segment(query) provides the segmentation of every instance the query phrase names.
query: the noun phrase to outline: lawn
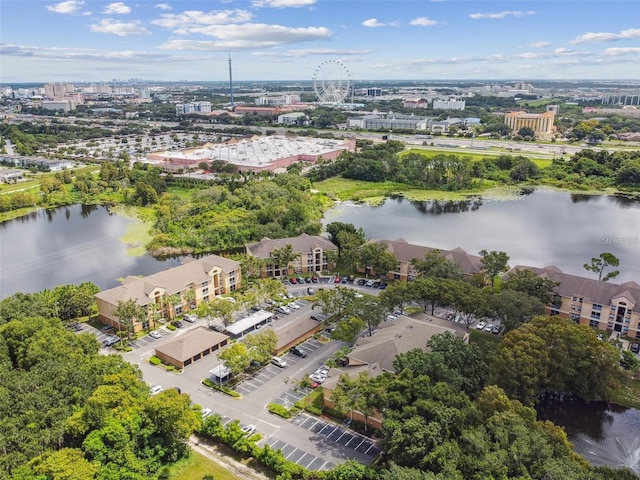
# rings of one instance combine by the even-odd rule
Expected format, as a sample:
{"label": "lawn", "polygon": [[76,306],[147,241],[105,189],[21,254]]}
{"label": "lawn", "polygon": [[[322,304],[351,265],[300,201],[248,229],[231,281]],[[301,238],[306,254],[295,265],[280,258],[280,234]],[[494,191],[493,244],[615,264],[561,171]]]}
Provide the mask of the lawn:
{"label": "lawn", "polygon": [[[511,151],[500,151],[496,150],[479,153],[475,152],[473,153],[462,150],[459,152],[446,152],[445,155],[455,155],[464,158],[468,158],[472,161],[479,161],[489,157],[496,157],[500,155],[515,155],[517,154]],[[401,157],[411,153],[423,155],[428,158],[443,154],[442,150],[419,149],[413,148],[404,151],[399,154]],[[534,163],[540,168],[544,168],[552,164],[552,158],[541,158],[518,153],[517,155],[526,157]]]}
{"label": "lawn", "polygon": [[241,477],[236,476],[228,470],[212,460],[196,452],[192,451],[190,457],[177,463],[171,467],[169,478],[178,480],[201,480],[206,475],[211,475],[217,480],[242,480]]}

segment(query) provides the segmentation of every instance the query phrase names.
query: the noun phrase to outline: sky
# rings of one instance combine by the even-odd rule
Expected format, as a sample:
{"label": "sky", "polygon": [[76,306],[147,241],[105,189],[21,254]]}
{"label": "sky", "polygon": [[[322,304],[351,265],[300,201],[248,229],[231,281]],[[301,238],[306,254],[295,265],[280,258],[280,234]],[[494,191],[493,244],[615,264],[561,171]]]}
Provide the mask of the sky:
{"label": "sky", "polygon": [[0,5],[0,83],[81,81],[94,82],[133,78],[155,81],[228,81],[228,59],[231,55],[234,81],[275,81],[350,78],[354,81],[397,80],[640,80],[640,0],[589,0],[488,1],[430,0],[173,0],[151,1],[129,0],[110,2],[89,0],[1,0]]}

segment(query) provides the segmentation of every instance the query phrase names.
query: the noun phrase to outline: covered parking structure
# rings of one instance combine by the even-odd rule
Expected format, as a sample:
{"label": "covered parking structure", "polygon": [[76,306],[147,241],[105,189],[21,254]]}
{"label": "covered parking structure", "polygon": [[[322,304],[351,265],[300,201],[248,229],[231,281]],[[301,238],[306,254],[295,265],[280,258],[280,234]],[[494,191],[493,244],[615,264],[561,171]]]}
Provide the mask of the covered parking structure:
{"label": "covered parking structure", "polygon": [[232,337],[237,338],[260,328],[268,323],[270,323],[274,316],[274,314],[265,310],[260,310],[248,316],[235,322],[226,328],[226,330]]}
{"label": "covered parking structure", "polygon": [[274,329],[278,339],[276,350],[276,355],[279,355],[296,345],[311,337],[317,332],[323,328],[323,323],[306,318],[279,329]]}
{"label": "covered parking structure", "polygon": [[227,345],[229,338],[226,334],[220,333],[209,329],[205,327],[198,327],[186,332],[179,337],[172,341],[160,346],[155,349],[155,355],[165,363],[173,365],[178,368],[183,368]]}

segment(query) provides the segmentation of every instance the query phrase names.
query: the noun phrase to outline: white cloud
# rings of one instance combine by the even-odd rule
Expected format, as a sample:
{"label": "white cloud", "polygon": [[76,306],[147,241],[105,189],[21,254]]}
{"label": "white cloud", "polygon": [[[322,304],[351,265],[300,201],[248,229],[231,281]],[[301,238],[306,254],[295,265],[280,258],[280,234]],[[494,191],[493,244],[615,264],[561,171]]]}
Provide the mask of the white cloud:
{"label": "white cloud", "polygon": [[530,44],[529,45],[530,48],[543,48],[547,47],[551,45],[551,43],[547,41],[537,41],[539,42],[534,42]]}
{"label": "white cloud", "polygon": [[294,8],[310,6],[316,3],[316,0],[252,0],[252,6],[256,7],[289,8],[293,7]]}
{"label": "white cloud", "polygon": [[109,14],[127,14],[131,12],[131,8],[126,5],[122,2],[114,2],[116,3],[111,3],[106,6],[102,13]]}
{"label": "white cloud", "polygon": [[259,24],[243,24],[241,25],[213,25],[188,29],[188,33],[197,33],[215,37],[219,40],[206,41],[186,40],[170,40],[157,47],[162,49],[193,50],[249,49],[254,48],[258,49],[274,47],[279,45],[330,39],[333,34],[329,29],[322,27],[294,28],[277,25]]}
{"label": "white cloud", "polygon": [[152,24],[167,28],[190,27],[196,25],[218,25],[232,23],[241,23],[250,21],[253,16],[251,12],[245,10],[235,9],[233,10],[228,10],[212,11],[208,13],[201,11],[185,11],[179,14],[161,14],[159,19],[153,20]]}
{"label": "white cloud", "polygon": [[421,26],[433,26],[439,23],[435,20],[430,19],[427,17],[419,17],[412,20],[411,19],[410,25]]}
{"label": "white cloud", "polygon": [[364,55],[374,52],[371,50],[351,50],[329,49],[322,48],[320,49],[304,49],[283,51],[265,52],[253,52],[251,55],[263,57],[273,57],[278,58],[282,57],[293,58],[298,58],[317,55],[345,56],[360,55]]}
{"label": "white cloud", "polygon": [[615,48],[608,48],[603,51],[603,55],[610,56],[633,55],[640,55],[640,47],[619,47]]}
{"label": "white cloud", "polygon": [[601,42],[616,41],[620,40],[640,38],[640,29],[628,29],[615,33],[601,32],[599,33],[589,32],[579,36],[569,42],[571,44],[577,44],[589,42]]}
{"label": "white cloud", "polygon": [[168,11],[172,10],[172,8],[169,4],[165,3],[159,3],[161,4],[156,4],[155,7],[156,8],[163,10]]}
{"label": "white cloud", "polygon": [[362,25],[366,27],[373,28],[381,27],[386,26],[386,25],[387,24],[379,22],[376,18],[372,18],[362,22]]}
{"label": "white cloud", "polygon": [[64,61],[75,60],[101,62],[133,62],[131,63],[146,61],[168,61],[173,57],[167,54],[154,52],[118,51],[104,51],[92,49],[49,47],[25,46],[11,44],[0,44],[0,52],[3,56],[20,57],[31,57],[43,60],[57,60]]}
{"label": "white cloud", "polygon": [[68,0],[50,6],[46,6],[47,10],[58,13],[67,14],[71,14],[77,12],[82,6],[85,2],[81,0]]}
{"label": "white cloud", "polygon": [[519,11],[501,11],[503,12],[491,13],[478,13],[470,14],[469,17],[473,19],[503,19],[510,16],[515,17],[521,17],[525,16],[534,15],[536,11],[525,11],[527,12]]}
{"label": "white cloud", "polygon": [[106,33],[121,36],[144,35],[151,35],[151,32],[145,28],[141,26],[139,21],[123,22],[111,19],[102,19],[99,24],[93,24],[89,25],[91,31],[101,33]]}

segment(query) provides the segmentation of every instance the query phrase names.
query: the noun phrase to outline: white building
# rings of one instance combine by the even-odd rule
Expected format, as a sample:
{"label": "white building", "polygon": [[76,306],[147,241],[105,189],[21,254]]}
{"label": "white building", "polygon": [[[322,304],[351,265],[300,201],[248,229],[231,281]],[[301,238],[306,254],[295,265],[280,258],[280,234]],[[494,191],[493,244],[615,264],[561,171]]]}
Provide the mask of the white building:
{"label": "white building", "polygon": [[292,125],[300,125],[305,124],[307,119],[306,115],[302,112],[292,112],[279,115],[277,120],[279,124]]}
{"label": "white building", "polygon": [[176,104],[176,115],[178,115],[194,113],[198,114],[203,113],[211,113],[211,103],[207,101],[201,102],[194,102],[182,104]]}
{"label": "white building", "polygon": [[433,110],[459,110],[461,111],[465,109],[465,100],[460,100],[451,99],[449,100],[433,100]]}

